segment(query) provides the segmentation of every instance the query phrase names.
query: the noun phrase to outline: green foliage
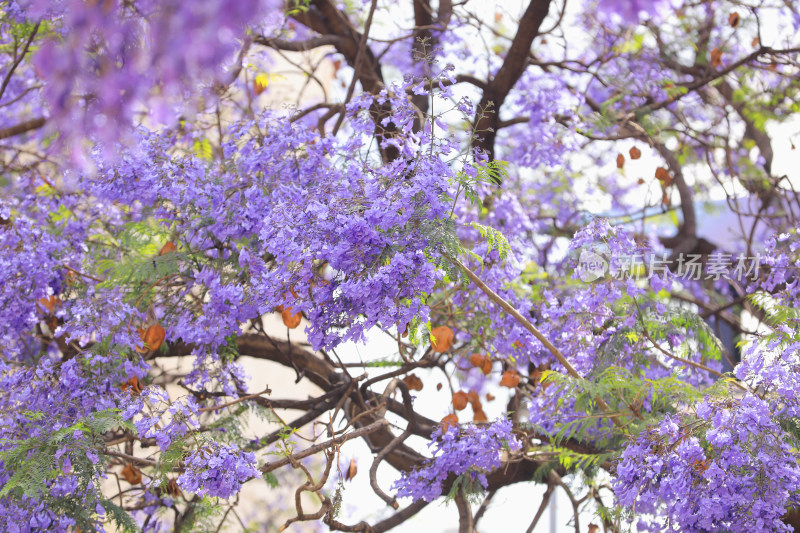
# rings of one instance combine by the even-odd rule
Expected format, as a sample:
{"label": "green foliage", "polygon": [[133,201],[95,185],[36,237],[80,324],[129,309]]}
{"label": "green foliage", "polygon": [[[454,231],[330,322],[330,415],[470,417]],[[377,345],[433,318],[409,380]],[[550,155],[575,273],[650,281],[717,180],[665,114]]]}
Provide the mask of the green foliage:
{"label": "green foliage", "polygon": [[493,248],[498,250],[501,259],[504,259],[510,251],[510,246],[505,236],[498,230],[492,227],[483,225],[472,221],[471,226],[478,231],[482,237],[487,240],[488,246],[487,253],[491,251]]}
{"label": "green foliage", "polygon": [[309,10],[310,0],[288,0],[286,8],[287,16],[294,16],[303,14]]}
{"label": "green foliage", "polygon": [[[107,431],[120,427],[130,429],[131,425],[120,418],[118,410],[114,409],[95,413],[91,417],[78,421],[74,425],[57,430],[45,438],[38,437],[12,441],[2,441],[3,445],[12,445],[0,453],[0,460],[4,463],[6,468],[14,473],[0,491],[0,498],[16,492],[28,496],[34,496],[45,490],[45,483],[57,477],[62,472],[53,462],[56,451],[62,446],[67,446],[77,458],[72,465],[83,465],[88,471],[89,476],[101,472],[101,468],[93,466],[85,456],[90,447],[87,443]],[[46,415],[42,413],[29,413],[25,415],[32,420],[43,420]],[[73,440],[76,432],[85,435],[86,439]]]}
{"label": "green foliage", "polygon": [[118,529],[117,532],[135,532],[140,530],[129,513],[108,499],[102,498],[100,500],[100,504],[105,510],[108,515],[116,525]]}
{"label": "green foliage", "polygon": [[219,529],[219,519],[223,513],[224,507],[219,503],[218,498],[204,497],[196,501],[192,501],[184,514],[184,519],[176,529],[177,533],[216,533]]}
{"label": "green foliage", "polygon": [[187,437],[173,439],[168,447],[159,455],[158,462],[152,475],[156,484],[161,483],[165,484],[167,480],[166,474],[178,466],[183,458],[185,449],[187,444]]}
{"label": "green foliage", "polygon": [[544,451],[549,451],[555,454],[555,459],[559,465],[566,469],[567,471],[578,470],[586,471],[588,473],[595,471],[598,466],[611,459],[617,454],[614,452],[606,452],[594,454],[582,453],[563,447],[557,446],[544,447]]}
{"label": "green foliage", "polygon": [[670,332],[679,332],[686,335],[693,334],[691,345],[687,346],[685,356],[692,358],[699,352],[704,360],[721,360],[724,348],[723,344],[713,331],[707,322],[698,314],[682,307],[670,306],[663,315],[647,314],[640,314],[640,320],[637,331],[642,334],[646,332],[656,341],[664,340]]}
{"label": "green foliage", "polygon": [[272,472],[266,472],[263,476],[266,483],[269,487],[274,489],[278,487],[279,481],[275,474]]}
{"label": "green foliage", "polygon": [[108,236],[101,242],[119,249],[121,254],[99,259],[97,262],[99,274],[105,278],[101,286],[105,288],[124,286],[138,286],[144,284],[149,285],[167,276],[179,272],[179,259],[184,255],[179,252],[170,253],[162,256],[158,255],[159,250],[169,239],[169,232],[157,220],[129,223],[115,238]]}
{"label": "green foliage", "polygon": [[777,300],[766,292],[758,292],[748,296],[748,300],[756,307],[764,313],[766,320],[769,324],[776,325],[787,323],[787,322],[800,320],[800,309],[780,305]]}
{"label": "green foliage", "polygon": [[[543,372],[542,382],[565,388],[567,392],[565,398],[574,399],[576,412],[585,412],[588,416],[562,423],[556,433],[551,436],[552,443],[557,446],[572,438],[582,442],[587,436],[587,430],[601,422],[607,423],[604,415],[615,416],[626,424],[631,432],[637,432],[650,422],[661,417],[665,412],[673,412],[680,404],[687,404],[700,398],[704,392],[674,376],[657,379],[650,379],[634,374],[626,368],[610,365],[591,380],[585,379],[577,379],[552,371]],[[596,405],[596,398],[601,398],[612,408],[611,412],[599,412]],[[646,398],[651,407],[646,411],[643,406]],[[569,400],[561,399],[561,403]]]}
{"label": "green foliage", "polygon": [[[6,440],[1,443],[4,450],[0,452],[0,460],[12,475],[0,490],[0,498],[26,496],[45,501],[49,507],[75,519],[79,528],[92,530],[94,509],[87,509],[84,502],[85,495],[93,491],[97,502],[103,506],[120,531],[137,531],[136,527],[131,518],[125,511],[102,497],[99,491],[99,480],[107,469],[101,451],[97,447],[103,433],[115,429],[132,429],[131,424],[122,420],[118,409],[112,409],[94,413],[70,426],[59,429],[45,437],[37,437],[12,441]],[[55,457],[60,448],[65,448],[70,459],[73,473],[77,478],[79,498],[75,497],[52,498],[47,484],[64,474]],[[45,413],[25,413],[30,420],[45,420]],[[96,454],[99,459],[95,464],[90,459],[88,453]],[[75,439],[76,433],[84,437]]]}
{"label": "green foliage", "polygon": [[499,160],[491,160],[484,164],[474,163],[472,165],[476,171],[474,177],[465,172],[461,171],[456,174],[455,179],[458,187],[457,191],[463,191],[467,199],[474,205],[481,205],[481,200],[476,187],[481,184],[488,184],[494,186],[501,184],[508,176],[508,166],[507,162]]}
{"label": "green foliage", "polygon": [[472,476],[472,468],[466,472],[456,477],[446,497],[447,502],[453,501],[459,493],[472,503],[479,503],[483,494],[483,488],[479,481]]}

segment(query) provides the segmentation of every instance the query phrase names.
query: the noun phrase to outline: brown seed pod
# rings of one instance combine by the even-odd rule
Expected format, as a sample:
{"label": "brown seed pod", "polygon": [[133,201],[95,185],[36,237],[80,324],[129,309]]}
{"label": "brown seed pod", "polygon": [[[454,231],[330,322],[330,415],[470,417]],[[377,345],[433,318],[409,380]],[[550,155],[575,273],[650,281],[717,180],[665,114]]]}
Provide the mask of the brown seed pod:
{"label": "brown seed pod", "polygon": [[452,395],[452,401],[453,407],[457,410],[462,410],[466,408],[468,401],[468,397],[466,393],[462,391],[458,391]]}
{"label": "brown seed pod", "polygon": [[439,326],[431,330],[431,345],[433,350],[440,353],[446,352],[451,348],[454,337],[454,333],[452,329],[447,326]]}
{"label": "brown seed pod", "polygon": [[283,322],[288,329],[294,329],[298,327],[301,321],[302,317],[302,313],[292,313],[292,308],[290,307],[282,310],[281,313]]}
{"label": "brown seed pod", "polygon": [[520,381],[520,378],[518,374],[515,370],[508,370],[503,373],[500,383],[500,385],[505,387],[512,388],[517,387]]}
{"label": "brown seed pod", "polygon": [[253,91],[256,96],[260,95],[261,94],[266,90],[267,86],[263,84],[260,80],[256,79],[253,82]]}
{"label": "brown seed pod", "polygon": [[484,363],[481,369],[485,376],[492,372],[491,371],[492,367],[492,362],[491,358],[487,355],[485,358]]}
{"label": "brown seed pod", "polygon": [[722,52],[719,48],[715,48],[711,51],[710,58],[712,67],[717,68],[721,66],[722,62]]}
{"label": "brown seed pod", "polygon": [[137,396],[141,394],[142,390],[141,382],[139,381],[138,377],[134,375],[120,386],[123,391],[129,390],[132,394]]}
{"label": "brown seed pod", "polygon": [[61,305],[61,301],[55,294],[50,296],[41,298],[37,301],[37,306],[41,312],[52,315],[55,311]]}
{"label": "brown seed pod", "polygon": [[159,255],[162,256],[176,251],[176,247],[174,243],[170,241],[169,241],[159,250]]}
{"label": "brown seed pod", "polygon": [[470,357],[470,362],[474,367],[478,367],[479,368],[483,367],[485,361],[485,357],[481,354],[473,353]]}
{"label": "brown seed pod", "polygon": [[165,331],[160,324],[156,323],[145,329],[138,329],[141,338],[145,345],[143,349],[137,349],[140,353],[144,353],[149,350],[156,351],[160,348],[165,339]]}
{"label": "brown seed pod", "polygon": [[457,415],[453,413],[446,416],[441,420],[442,428],[443,433],[448,431],[450,427],[454,427],[458,426],[459,421]]}
{"label": "brown seed pod", "polygon": [[476,391],[472,390],[467,393],[467,399],[474,411],[481,408],[481,404],[480,397]]}
{"label": "brown seed pod", "polygon": [[182,493],[175,479],[170,479],[167,485],[167,489],[166,493],[175,498],[181,497]]}

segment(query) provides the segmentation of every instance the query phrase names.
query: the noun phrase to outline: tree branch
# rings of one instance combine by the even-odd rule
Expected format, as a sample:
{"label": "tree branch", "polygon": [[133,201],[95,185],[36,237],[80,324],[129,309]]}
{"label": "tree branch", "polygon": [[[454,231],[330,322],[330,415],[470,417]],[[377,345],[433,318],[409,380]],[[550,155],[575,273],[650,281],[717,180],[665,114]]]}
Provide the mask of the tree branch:
{"label": "tree branch", "polygon": [[500,123],[499,112],[508,94],[519,79],[527,66],[527,60],[533,41],[538,34],[541,25],[548,13],[551,0],[532,0],[520,20],[518,29],[506,56],[505,60],[493,80],[490,80],[476,109],[477,114],[473,129],[475,133],[479,138],[474,141],[473,146],[484,150],[490,158],[494,158],[494,144],[498,127]]}

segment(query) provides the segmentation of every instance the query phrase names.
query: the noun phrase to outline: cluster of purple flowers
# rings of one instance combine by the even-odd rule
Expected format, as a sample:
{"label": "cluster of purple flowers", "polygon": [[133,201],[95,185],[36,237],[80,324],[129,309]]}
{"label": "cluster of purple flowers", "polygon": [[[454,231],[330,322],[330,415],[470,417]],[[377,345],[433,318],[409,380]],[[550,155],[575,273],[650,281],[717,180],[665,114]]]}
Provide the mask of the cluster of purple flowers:
{"label": "cluster of purple flowers", "polygon": [[106,141],[112,141],[130,126],[138,106],[146,103],[153,119],[160,123],[173,124],[180,111],[179,106],[190,86],[226,83],[224,65],[232,60],[249,23],[259,20],[269,10],[279,13],[280,3],[251,0],[232,3],[223,1],[195,2],[140,0],[134,3],[116,1],[86,3],[80,0],[14,0],[9,7],[12,16],[31,21],[47,18],[55,31],[52,38],[46,39],[34,56],[34,66],[39,77],[48,79],[43,95],[49,105],[50,131],[70,132],[74,135],[88,134]]}
{"label": "cluster of purple flowers", "polygon": [[[147,364],[132,362],[143,341],[136,327],[156,318],[170,343],[194,346],[195,365],[182,384],[235,396],[245,390],[243,370],[221,355],[246,323],[281,306],[305,315],[309,341],[315,350],[362,339],[371,327],[402,331],[412,320],[425,324],[431,316],[428,300],[443,279],[438,252],[453,226],[486,283],[534,323],[585,377],[615,366],[637,379],[678,378],[700,388],[710,383],[711,374],[666,358],[637,332],[639,305],[664,315],[664,297],[676,283],[668,272],[642,280],[603,278],[589,284],[566,278],[575,266],[557,256],[563,227],[571,231],[585,207],[575,194],[568,156],[580,146],[583,157],[602,163],[608,156],[572,142],[586,126],[575,109],[603,110],[598,129],[616,125],[614,114],[654,103],[707,127],[679,156],[691,163],[729,134],[729,117],[696,94],[670,101],[693,78],[666,63],[646,38],[613,28],[667,8],[666,0],[593,1],[600,13],[599,45],[566,58],[542,49],[541,61],[571,68],[524,72],[500,113],[520,115],[504,122],[496,155],[509,159],[514,171],[499,190],[487,183],[475,185],[480,202],[459,197],[461,173],[475,180],[478,166],[467,162],[472,133],[455,131],[442,116],[429,117],[409,100],[429,97],[472,119],[473,107],[449,64],[433,75],[434,64],[411,56],[417,41],[399,37],[377,54],[410,75],[399,83],[381,79],[382,90],[353,97],[347,104],[339,137],[315,129],[325,106],[295,122],[277,113],[253,114],[220,134],[219,154],[187,149],[210,141],[190,119],[174,132],[131,128],[137,110],[146,104],[149,124],[174,124],[188,93],[235,83],[226,67],[242,47],[249,23],[284,19],[285,1],[154,1],[12,0],[1,3],[0,42],[15,55],[3,53],[0,71],[11,70],[21,43],[31,36],[34,52],[0,88],[0,129],[12,127],[35,110],[60,140],[97,141],[89,164],[58,170],[55,186],[27,167],[3,176],[0,219],[0,453],[27,439],[46,439],[103,411],[122,412],[144,438],[154,438],[162,452],[177,443],[185,447],[199,427],[200,406],[191,395],[172,402],[164,389],[150,386],[139,395],[120,389],[120,383],[147,372]],[[685,407],[644,432],[623,451],[614,482],[620,504],[642,515],[642,529],[765,531],[785,528],[779,519],[800,489],[796,449],[780,425],[800,413],[798,321],[790,311],[800,306],[797,234],[787,233],[767,242],[766,275],[746,291],[770,293],[784,312],[773,334],[750,344],[734,374],[757,393]],[[506,419],[490,425],[457,427],[433,433],[433,459],[395,483],[399,495],[430,501],[440,496],[446,480],[462,475],[484,488],[505,451],[521,449]],[[513,318],[472,287],[447,296],[460,321],[457,343],[473,342],[521,374],[533,367],[560,370],[549,351]],[[187,454],[180,486],[197,494],[228,498],[257,473],[254,455],[211,441]],[[40,496],[75,500],[102,517],[94,492],[78,484],[76,449],[96,482],[100,461],[85,434],[76,431],[53,456],[54,476]],[[431,58],[461,58],[458,74],[491,82],[503,62],[500,55],[479,59],[470,51],[467,22],[455,14],[447,31],[433,30]],[[11,531],[66,530],[75,524],[34,497],[16,494],[0,497],[0,523]],[[540,386],[531,374],[530,422],[553,433],[585,416],[564,387]],[[614,262],[642,248],[629,232],[597,219],[576,232],[569,251],[590,250]],[[479,235],[475,222],[497,229],[509,239],[511,253],[508,262]],[[662,37],[679,46],[695,39],[688,21],[664,25]],[[730,147],[724,177],[748,168],[750,147]],[[668,349],[684,349],[697,341],[687,327],[657,337]],[[599,178],[611,204],[625,208],[625,180]],[[703,16],[732,32],[708,2],[687,7],[682,17]],[[707,44],[743,56],[751,51],[715,30]],[[497,377],[475,369],[464,380],[478,391]],[[310,29],[294,23],[280,38],[318,37]],[[718,366],[697,349],[685,358],[716,372]],[[146,226],[154,234],[130,246],[117,244]],[[42,167],[63,146],[42,142]],[[121,268],[144,264],[149,270],[134,282]],[[763,82],[780,95],[794,77]],[[587,438],[604,437],[614,428],[606,419]],[[0,484],[10,483],[12,468],[0,460]],[[154,254],[167,238],[174,240],[169,258]],[[686,285],[699,302],[709,301],[701,286]],[[373,135],[380,127],[392,130],[374,148]],[[392,161],[379,160],[380,150],[397,152]],[[641,412],[648,413],[652,396],[642,395]],[[525,171],[543,167],[553,171],[531,176]],[[40,17],[47,20],[38,36],[33,29]],[[375,109],[389,109],[376,125]],[[653,125],[664,118],[647,110]]]}
{"label": "cluster of purple flowers", "polygon": [[[172,442],[199,428],[198,413],[198,405],[192,396],[184,396],[171,402],[165,390],[155,386],[145,388],[140,397],[130,404],[134,406],[129,412],[142,412],[141,416],[137,416],[134,423],[140,436],[144,438],[155,438],[156,442],[162,450],[166,450]],[[150,414],[142,413],[145,401],[150,405]]]}
{"label": "cluster of purple flowers", "polygon": [[451,426],[445,431],[440,428],[434,432],[429,447],[433,447],[433,457],[426,465],[405,474],[393,486],[399,496],[432,501],[442,495],[442,484],[452,475],[460,476],[465,474],[470,476],[472,481],[477,481],[484,489],[487,485],[486,475],[501,465],[501,454],[504,450],[517,452],[522,445],[512,432],[513,426],[510,420],[502,419],[485,426],[468,425],[463,427]]}
{"label": "cluster of purple flowers", "polygon": [[641,530],[698,532],[722,530],[740,532],[792,531],[782,520],[789,502],[795,502],[800,485],[800,468],[794,446],[771,415],[768,403],[749,393],[741,399],[724,402],[707,400],[697,405],[695,417],[688,414],[668,416],[657,426],[647,430],[623,452],[616,474],[615,490],[620,503],[643,515],[638,524]]}
{"label": "cluster of purple flowers", "polygon": [[184,461],[186,470],[178,479],[179,485],[184,489],[202,496],[206,495],[227,499],[238,493],[243,483],[252,478],[261,475],[256,466],[256,459],[253,453],[243,452],[233,445],[224,445],[214,442],[210,442],[203,445],[189,454]]}

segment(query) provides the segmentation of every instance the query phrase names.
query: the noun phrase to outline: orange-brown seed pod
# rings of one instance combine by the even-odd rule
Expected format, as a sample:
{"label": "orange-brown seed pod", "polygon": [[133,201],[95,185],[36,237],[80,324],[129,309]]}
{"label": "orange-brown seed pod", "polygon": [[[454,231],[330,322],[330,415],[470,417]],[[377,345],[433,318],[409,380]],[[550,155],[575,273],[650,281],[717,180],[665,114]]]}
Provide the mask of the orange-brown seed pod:
{"label": "orange-brown seed pod", "polygon": [[160,324],[156,323],[143,330],[140,327],[138,330],[140,337],[145,344],[144,349],[138,349],[139,353],[144,353],[149,350],[156,351],[160,348],[165,339],[165,331]]}
{"label": "orange-brown seed pod", "polygon": [[483,365],[481,369],[484,374],[485,375],[489,375],[487,374],[491,373],[492,367],[492,362],[491,358],[487,355],[485,358]]}
{"label": "orange-brown seed pod", "polygon": [[479,367],[479,368],[483,367],[485,358],[482,354],[473,353],[470,357],[470,363],[475,367]]}
{"label": "orange-brown seed pod", "polygon": [[520,381],[520,377],[515,370],[508,370],[503,373],[500,384],[502,386],[510,388],[514,388],[517,387]]}
{"label": "orange-brown seed pod", "polygon": [[440,353],[443,353],[448,351],[452,345],[454,334],[453,330],[447,326],[439,326],[431,330],[431,345],[433,350]]}
{"label": "orange-brown seed pod", "polygon": [[357,466],[356,462],[354,458],[352,458],[345,474],[345,480],[350,481],[356,476],[357,472]]}
{"label": "orange-brown seed pod", "polygon": [[120,386],[123,391],[129,390],[132,394],[137,396],[141,394],[142,390],[141,382],[139,381],[138,377],[134,375]]}
{"label": "orange-brown seed pod", "polygon": [[159,250],[159,255],[162,256],[176,251],[176,247],[174,243],[170,241],[169,241]]}
{"label": "orange-brown seed pod", "polygon": [[441,422],[443,429],[442,428],[443,433],[448,431],[450,427],[454,427],[458,426],[459,421],[457,415],[453,413],[448,415],[443,418]]}
{"label": "orange-brown seed pod", "polygon": [[468,402],[468,398],[466,393],[462,391],[457,391],[459,392],[454,393],[452,397],[452,401],[453,407],[457,410],[462,410],[466,408]]}
{"label": "orange-brown seed pod", "polygon": [[301,321],[302,317],[302,313],[292,313],[292,308],[290,307],[282,310],[281,314],[283,321],[287,328],[294,329],[298,327]]}

